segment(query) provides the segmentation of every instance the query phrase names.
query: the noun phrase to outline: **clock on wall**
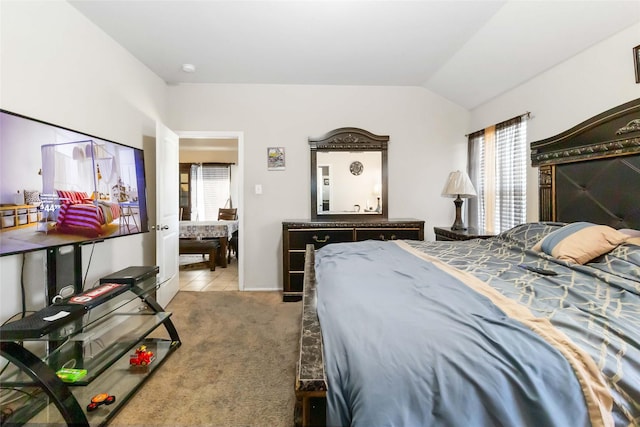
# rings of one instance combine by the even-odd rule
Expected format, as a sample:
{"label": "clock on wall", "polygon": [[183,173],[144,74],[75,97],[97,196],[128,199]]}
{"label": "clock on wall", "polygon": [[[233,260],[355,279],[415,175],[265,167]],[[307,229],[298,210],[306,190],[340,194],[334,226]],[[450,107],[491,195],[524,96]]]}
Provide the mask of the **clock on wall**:
{"label": "clock on wall", "polygon": [[363,170],[363,165],[362,163],[358,161],[355,161],[351,163],[349,168],[352,175],[358,175],[362,174]]}

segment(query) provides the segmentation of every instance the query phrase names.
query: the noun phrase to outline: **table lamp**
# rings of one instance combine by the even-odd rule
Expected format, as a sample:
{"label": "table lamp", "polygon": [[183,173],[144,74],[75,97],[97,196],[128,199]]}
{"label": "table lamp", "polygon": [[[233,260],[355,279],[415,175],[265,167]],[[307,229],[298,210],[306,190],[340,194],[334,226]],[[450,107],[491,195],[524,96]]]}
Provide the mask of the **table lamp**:
{"label": "table lamp", "polygon": [[447,197],[455,197],[454,203],[456,207],[456,217],[454,223],[451,228],[453,230],[466,230],[467,228],[462,220],[461,213],[461,209],[463,202],[462,198],[470,198],[476,196],[476,192],[468,175],[464,172],[458,170],[450,173],[444,188],[442,192],[442,196]]}

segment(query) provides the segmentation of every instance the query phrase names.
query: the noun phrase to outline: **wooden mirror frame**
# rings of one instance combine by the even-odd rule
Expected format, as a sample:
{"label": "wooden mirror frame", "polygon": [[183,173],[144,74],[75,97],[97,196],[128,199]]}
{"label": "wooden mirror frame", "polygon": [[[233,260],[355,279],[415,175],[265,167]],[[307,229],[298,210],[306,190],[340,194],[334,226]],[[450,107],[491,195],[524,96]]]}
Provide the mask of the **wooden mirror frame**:
{"label": "wooden mirror frame", "polygon": [[[387,149],[389,136],[385,135],[376,135],[360,128],[346,127],[333,130],[320,137],[309,137],[311,160],[311,216],[313,220],[321,219],[326,221],[363,220],[386,220],[388,216],[388,171],[387,167],[388,153]],[[342,151],[352,152],[357,151],[381,151],[381,192],[382,212],[378,213],[328,214],[319,213],[317,201],[317,151],[325,152]]]}

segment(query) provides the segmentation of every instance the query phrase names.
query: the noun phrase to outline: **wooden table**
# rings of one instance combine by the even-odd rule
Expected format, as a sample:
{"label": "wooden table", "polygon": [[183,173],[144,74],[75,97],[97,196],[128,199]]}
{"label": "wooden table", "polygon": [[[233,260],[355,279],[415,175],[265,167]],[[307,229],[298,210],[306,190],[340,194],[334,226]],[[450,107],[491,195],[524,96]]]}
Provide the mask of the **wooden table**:
{"label": "wooden table", "polygon": [[221,220],[219,221],[180,221],[179,226],[179,238],[204,239],[211,239],[216,238],[220,240],[220,251],[218,263],[222,268],[227,268],[227,259],[226,255],[228,248],[228,241],[239,228],[239,220]]}

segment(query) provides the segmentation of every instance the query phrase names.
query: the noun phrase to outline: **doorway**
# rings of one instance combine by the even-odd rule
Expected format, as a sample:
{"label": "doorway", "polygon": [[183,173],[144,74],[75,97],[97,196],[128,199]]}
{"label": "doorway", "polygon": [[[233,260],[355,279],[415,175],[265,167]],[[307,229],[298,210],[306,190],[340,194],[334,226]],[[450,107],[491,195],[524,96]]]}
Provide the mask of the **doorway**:
{"label": "doorway", "polygon": [[[215,271],[210,271],[206,263],[201,262],[201,268],[180,266],[180,289],[193,291],[244,290],[244,258],[242,254],[244,246],[244,233],[242,233],[244,220],[243,196],[244,161],[243,156],[244,149],[243,132],[229,131],[178,131],[180,155],[180,163],[232,163],[231,170],[231,202],[234,208],[238,208],[238,233],[237,254],[231,263],[225,268],[217,266]],[[193,261],[203,261],[196,259],[201,255],[195,255]],[[183,264],[190,260],[184,260]]]}

